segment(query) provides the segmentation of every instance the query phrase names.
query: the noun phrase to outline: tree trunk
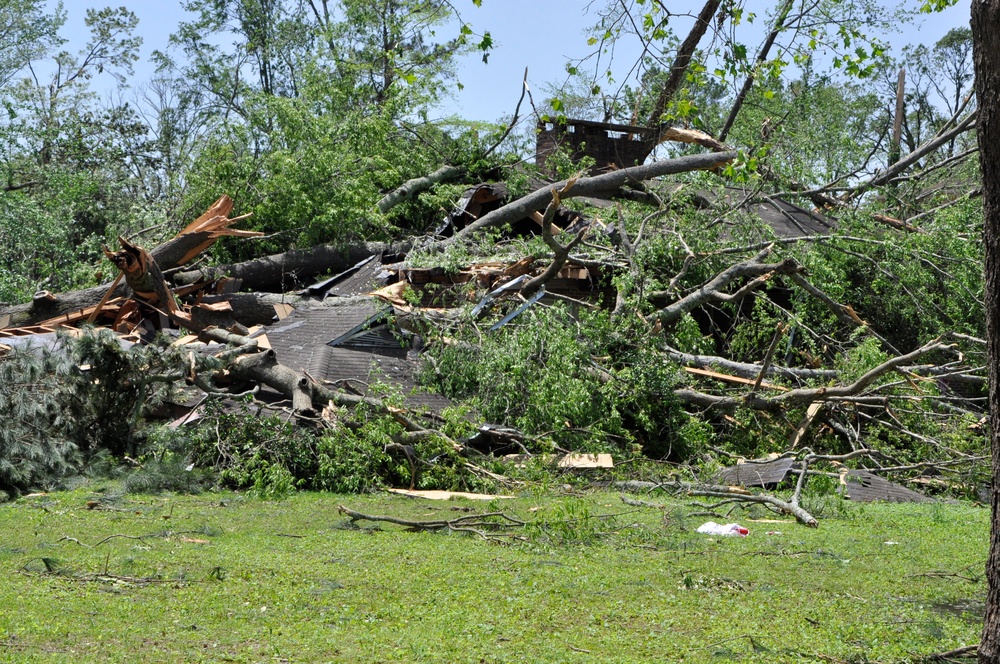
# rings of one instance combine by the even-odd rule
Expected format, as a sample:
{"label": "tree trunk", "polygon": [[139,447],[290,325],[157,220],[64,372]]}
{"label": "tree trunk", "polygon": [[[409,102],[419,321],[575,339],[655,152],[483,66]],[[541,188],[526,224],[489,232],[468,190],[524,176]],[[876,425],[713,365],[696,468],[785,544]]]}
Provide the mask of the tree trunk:
{"label": "tree trunk", "polygon": [[985,298],[989,379],[988,411],[993,465],[991,496],[992,513],[989,557],[986,565],[987,585],[986,610],[978,662],[1000,664],[1000,388],[998,370],[1000,359],[1000,0],[973,0],[971,22],[976,95],[979,103],[978,139],[983,188],[985,263]]}
{"label": "tree trunk", "polygon": [[176,273],[171,276],[172,282],[183,285],[192,284],[202,280],[213,280],[224,276],[242,280],[241,288],[254,291],[285,292],[308,285],[309,280],[321,274],[336,274],[348,269],[368,257],[380,254],[406,254],[410,248],[410,242],[395,243],[359,242],[344,246],[322,245],[309,248],[292,250],[239,263],[204,268]]}
{"label": "tree trunk", "polygon": [[711,170],[722,166],[736,159],[738,153],[732,151],[689,155],[617,170],[591,177],[574,178],[574,184],[568,188],[569,180],[564,180],[536,191],[488,213],[450,237],[430,245],[442,250],[449,245],[461,242],[486,228],[497,227],[529,216],[534,212],[544,210],[551,201],[553,190],[563,191],[560,198],[567,199],[573,197],[597,197],[613,195],[623,187],[661,176],[700,170]]}
{"label": "tree trunk", "polygon": [[[718,140],[724,143],[752,87],[756,77],[753,67],[748,74],[743,86],[737,96],[721,131],[718,136]],[[778,35],[785,27],[785,23],[794,4],[791,0],[786,0],[776,19],[775,24],[761,48],[756,58],[754,67],[759,66],[766,60],[773,45]]]}
{"label": "tree trunk", "polygon": [[[33,325],[45,320],[74,313],[81,309],[96,305],[112,285],[111,281],[97,286],[72,292],[56,294],[49,298],[36,297],[32,302],[5,307],[0,307],[0,317],[10,316],[9,326],[16,327]],[[151,254],[163,272],[178,266],[187,255],[211,239],[211,231],[204,231],[180,235],[151,250]],[[128,296],[130,289],[122,282],[116,288],[113,296]]]}
{"label": "tree trunk", "polygon": [[[689,34],[679,48],[671,68],[667,82],[661,90],[653,109],[647,120],[647,127],[658,127],[662,125],[662,116],[667,106],[680,87],[685,78],[691,60],[697,47],[710,24],[722,0],[708,0],[702,9]],[[660,141],[659,137],[654,135],[657,140],[650,146],[650,150]]]}

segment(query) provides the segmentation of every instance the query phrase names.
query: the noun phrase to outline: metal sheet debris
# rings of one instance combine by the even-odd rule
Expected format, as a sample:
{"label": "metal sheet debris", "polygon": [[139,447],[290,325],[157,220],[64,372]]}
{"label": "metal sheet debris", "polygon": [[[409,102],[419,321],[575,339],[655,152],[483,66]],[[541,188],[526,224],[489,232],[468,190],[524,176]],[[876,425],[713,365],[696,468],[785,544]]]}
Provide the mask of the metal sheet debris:
{"label": "metal sheet debris", "polygon": [[934,502],[933,498],[911,490],[864,470],[849,470],[841,475],[841,484],[847,498],[855,502],[873,502],[877,501],[894,502],[914,502],[919,503]]}

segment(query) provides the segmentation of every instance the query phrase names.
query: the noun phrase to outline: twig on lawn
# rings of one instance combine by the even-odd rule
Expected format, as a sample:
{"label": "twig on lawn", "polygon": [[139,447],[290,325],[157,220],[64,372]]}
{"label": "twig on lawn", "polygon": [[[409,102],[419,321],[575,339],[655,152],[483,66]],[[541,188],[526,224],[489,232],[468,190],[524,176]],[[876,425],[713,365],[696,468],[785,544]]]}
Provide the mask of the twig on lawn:
{"label": "twig on lawn", "polygon": [[121,534],[114,534],[106,537],[95,544],[94,547],[96,547],[109,541],[116,538],[133,539],[141,541],[145,544],[144,538],[149,536],[133,536]]}
{"label": "twig on lawn", "polygon": [[385,522],[403,526],[412,531],[432,531],[447,530],[455,532],[467,532],[475,534],[485,539],[494,539],[504,537],[513,537],[510,533],[495,532],[503,525],[517,528],[524,527],[528,523],[502,512],[494,512],[468,515],[449,520],[440,519],[436,520],[417,521],[382,515],[370,515],[355,511],[340,504],[337,511],[348,516],[351,521],[363,520],[377,522]]}
{"label": "twig on lawn", "polygon": [[636,507],[645,507],[657,509],[665,509],[667,505],[660,503],[654,503],[646,501],[628,498],[628,497],[622,494],[620,497],[624,504]]}
{"label": "twig on lawn", "polygon": [[[973,576],[967,576],[958,572],[930,571],[930,572],[908,575],[908,578],[917,578],[921,577],[930,578],[954,578],[959,579],[973,583],[977,583],[981,577]],[[970,567],[965,567],[962,572],[966,571]]]}

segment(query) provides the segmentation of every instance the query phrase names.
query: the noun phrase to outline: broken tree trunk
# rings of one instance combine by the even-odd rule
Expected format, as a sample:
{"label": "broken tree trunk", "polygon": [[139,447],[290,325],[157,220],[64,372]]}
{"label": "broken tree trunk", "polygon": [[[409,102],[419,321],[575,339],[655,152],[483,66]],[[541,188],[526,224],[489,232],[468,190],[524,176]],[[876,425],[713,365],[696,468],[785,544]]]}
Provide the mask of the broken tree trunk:
{"label": "broken tree trunk", "polygon": [[[201,216],[189,225],[174,238],[148,251],[162,272],[185,264],[209,247],[220,237],[227,236],[252,237],[262,235],[259,233],[228,228],[229,225],[246,217],[229,218],[234,203],[227,195],[217,201]],[[8,325],[16,327],[32,325],[54,318],[74,313],[98,304],[112,286],[112,281],[98,286],[73,292],[42,297],[37,295],[31,302],[0,309],[0,318],[11,316]],[[129,289],[125,284],[119,284],[112,293],[112,297],[127,296]]]}
{"label": "broken tree trunk", "polygon": [[580,230],[573,239],[565,246],[561,244],[554,238],[552,220],[557,209],[561,203],[561,199],[574,185],[575,181],[571,180],[562,190],[558,191],[554,189],[551,192],[552,200],[548,206],[542,220],[543,239],[547,246],[553,250],[553,258],[550,264],[543,273],[528,281],[521,289],[522,296],[527,297],[531,296],[557,275],[567,260],[571,251],[587,237],[587,229]]}
{"label": "broken tree trunk", "polygon": [[149,304],[158,305],[171,315],[177,313],[178,307],[172,293],[166,283],[161,270],[153,256],[143,247],[131,243],[123,237],[119,236],[120,251],[112,252],[104,247],[105,256],[122,272],[127,286],[131,289],[136,297]]}

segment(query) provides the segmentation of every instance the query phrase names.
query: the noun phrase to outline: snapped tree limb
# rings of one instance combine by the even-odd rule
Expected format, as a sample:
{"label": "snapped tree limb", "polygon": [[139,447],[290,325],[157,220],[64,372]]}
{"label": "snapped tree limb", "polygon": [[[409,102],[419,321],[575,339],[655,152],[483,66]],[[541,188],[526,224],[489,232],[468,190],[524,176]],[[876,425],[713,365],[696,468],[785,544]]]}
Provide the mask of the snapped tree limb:
{"label": "snapped tree limb", "polygon": [[[772,245],[768,245],[749,261],[729,266],[715,277],[684,297],[654,313],[651,318],[666,326],[673,325],[686,314],[709,302],[724,302],[737,300],[762,285],[772,276],[778,274],[788,275],[801,272],[804,268],[793,259],[789,258],[776,263],[764,263],[763,260],[771,253]],[[751,280],[732,293],[722,291],[735,280],[751,277]],[[651,299],[661,299],[669,294],[664,292],[650,294]]]}
{"label": "snapped tree limb", "polygon": [[526,283],[521,289],[521,294],[527,297],[535,293],[558,274],[567,260],[571,251],[585,239],[587,234],[587,229],[580,230],[573,239],[565,247],[554,238],[552,221],[556,211],[561,203],[561,198],[570,192],[576,181],[571,179],[561,191],[552,190],[552,200],[546,209],[542,222],[543,239],[546,244],[553,252],[553,258],[549,266],[543,272]]}
{"label": "snapped tree limb", "polygon": [[[717,153],[685,156],[613,171],[598,176],[577,178],[573,188],[563,197],[598,197],[612,195],[627,184],[640,182],[660,176],[698,170],[710,170],[725,165],[737,157],[735,150]],[[534,212],[545,210],[552,199],[551,189],[561,190],[568,184],[570,180],[564,180],[552,185],[550,189],[540,189],[493,211],[473,222],[451,237],[431,243],[431,247],[443,248],[462,241],[487,228],[496,227],[528,217]]]}
{"label": "snapped tree limb", "polygon": [[911,364],[920,357],[939,350],[950,350],[954,347],[935,340],[909,353],[892,358],[873,368],[850,384],[815,388],[798,388],[770,397],[764,397],[752,393],[744,397],[722,396],[709,394],[686,388],[675,390],[674,394],[681,402],[704,408],[714,408],[730,411],[744,405],[758,410],[777,411],[785,407],[807,405],[812,403],[838,399],[850,399],[860,395],[883,375]]}
{"label": "snapped tree limb", "polygon": [[398,205],[414,198],[420,193],[429,189],[438,183],[454,180],[465,174],[465,168],[458,166],[445,165],[432,173],[424,176],[408,180],[378,201],[377,208],[383,215]]}

